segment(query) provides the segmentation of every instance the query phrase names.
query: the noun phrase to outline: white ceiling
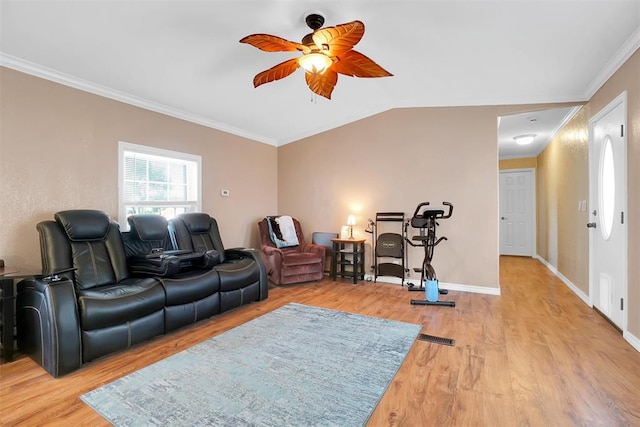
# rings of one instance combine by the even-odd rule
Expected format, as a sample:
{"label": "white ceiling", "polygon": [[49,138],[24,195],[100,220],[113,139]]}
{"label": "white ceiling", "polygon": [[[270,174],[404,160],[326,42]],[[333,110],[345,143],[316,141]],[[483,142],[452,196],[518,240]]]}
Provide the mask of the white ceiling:
{"label": "white ceiling", "polygon": [[[553,138],[570,119],[578,112],[581,106],[571,107],[557,108],[503,116],[499,118],[498,135],[499,158],[504,159],[526,157],[537,157]],[[515,137],[523,135],[535,135],[533,142],[525,146],[519,145],[515,142]]]}
{"label": "white ceiling", "polygon": [[[252,1],[55,1],[0,1],[0,64],[89,91],[276,146],[291,142],[392,108],[411,107],[519,104],[586,101],[640,45],[640,0],[414,1],[405,0],[355,1],[274,0]],[[267,53],[237,41],[251,33],[267,33],[298,41],[309,31],[303,19],[309,11],[323,12],[326,27],[359,19],[365,23],[367,33],[355,48],[395,75],[391,78],[363,79],[340,76],[331,100],[313,97],[305,84],[302,69],[284,79],[253,89],[253,75],[297,55],[293,52]],[[506,142],[516,133],[528,133],[515,128],[516,118],[501,119],[501,137]],[[552,132],[567,115],[536,113]],[[518,120],[526,125],[528,114]]]}

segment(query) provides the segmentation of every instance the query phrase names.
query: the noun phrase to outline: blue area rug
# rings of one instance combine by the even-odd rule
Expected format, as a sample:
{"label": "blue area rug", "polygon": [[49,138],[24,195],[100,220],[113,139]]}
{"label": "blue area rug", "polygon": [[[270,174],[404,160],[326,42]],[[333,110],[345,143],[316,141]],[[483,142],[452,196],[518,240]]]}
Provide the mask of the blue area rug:
{"label": "blue area rug", "polygon": [[116,426],[360,426],[365,424],[405,358],[422,326],[292,303],[81,396],[82,400]]}

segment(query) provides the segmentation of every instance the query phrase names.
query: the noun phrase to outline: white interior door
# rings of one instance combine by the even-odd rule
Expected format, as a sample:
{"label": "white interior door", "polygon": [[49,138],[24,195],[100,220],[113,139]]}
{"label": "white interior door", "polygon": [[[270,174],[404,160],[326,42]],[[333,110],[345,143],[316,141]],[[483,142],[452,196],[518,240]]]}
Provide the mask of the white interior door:
{"label": "white interior door", "polygon": [[534,256],[534,246],[533,242],[534,232],[534,171],[530,169],[500,171],[500,183],[499,187],[500,195],[500,255]]}
{"label": "white interior door", "polygon": [[588,227],[590,227],[590,296],[596,308],[624,331],[626,327],[626,318],[625,313],[627,266],[626,195],[626,93],[623,93],[590,120],[589,166],[590,217]]}

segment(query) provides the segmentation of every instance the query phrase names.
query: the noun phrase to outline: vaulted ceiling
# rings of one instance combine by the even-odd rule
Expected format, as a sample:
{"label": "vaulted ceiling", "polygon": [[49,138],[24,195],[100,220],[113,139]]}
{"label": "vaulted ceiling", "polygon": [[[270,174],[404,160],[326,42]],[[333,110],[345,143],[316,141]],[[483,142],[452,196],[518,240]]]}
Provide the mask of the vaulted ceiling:
{"label": "vaulted ceiling", "polygon": [[[291,142],[392,108],[545,103],[588,100],[613,71],[640,46],[640,0],[472,1],[311,1],[236,1],[19,1],[0,2],[0,64],[25,72],[276,146]],[[355,49],[377,62],[395,76],[369,79],[340,76],[331,100],[315,96],[307,88],[302,69],[287,78],[253,88],[253,75],[299,54],[295,52],[267,53],[238,42],[242,37],[254,33],[269,33],[297,42],[310,31],[303,19],[311,11],[323,14],[326,27],[360,19],[366,26],[365,35]]]}

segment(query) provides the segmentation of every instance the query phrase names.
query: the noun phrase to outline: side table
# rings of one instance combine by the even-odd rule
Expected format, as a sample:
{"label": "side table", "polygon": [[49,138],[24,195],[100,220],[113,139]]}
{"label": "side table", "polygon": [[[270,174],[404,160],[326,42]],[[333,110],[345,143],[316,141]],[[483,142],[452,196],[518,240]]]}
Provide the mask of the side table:
{"label": "side table", "polygon": [[352,277],[354,285],[359,280],[364,279],[364,275],[365,239],[345,239],[335,238],[331,239],[333,247],[332,255],[331,272],[332,279],[336,281],[338,274],[341,277]]}
{"label": "side table", "polygon": [[15,285],[14,281],[27,278],[32,278],[42,273],[16,268],[4,267],[0,269],[0,349],[2,353],[2,362],[11,362],[13,359],[15,332]]}

